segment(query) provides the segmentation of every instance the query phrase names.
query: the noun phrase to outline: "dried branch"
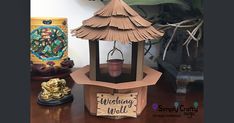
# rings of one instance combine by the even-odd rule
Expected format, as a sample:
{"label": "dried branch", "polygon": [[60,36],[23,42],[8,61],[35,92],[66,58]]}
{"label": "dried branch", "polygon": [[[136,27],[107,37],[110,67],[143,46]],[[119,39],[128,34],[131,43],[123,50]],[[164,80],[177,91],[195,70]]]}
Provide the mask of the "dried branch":
{"label": "dried branch", "polygon": [[[164,50],[163,56],[163,60],[165,60],[166,54],[169,47],[171,43],[172,42],[176,32],[178,28],[190,28],[195,27],[192,31],[191,33],[188,29],[186,31],[189,35],[185,42],[184,41],[183,46],[186,46],[187,55],[190,56],[189,49],[188,47],[191,41],[193,40],[197,42],[197,46],[198,48],[198,43],[202,36],[202,31],[201,27],[203,23],[203,20],[199,19],[187,19],[189,20],[185,20],[178,23],[162,25],[157,25],[161,28],[168,29],[169,27],[173,27],[174,28],[173,33]],[[194,36],[197,34],[197,31],[199,31],[197,37]],[[194,24],[191,24],[192,23]]]}
{"label": "dried branch", "polygon": [[[185,44],[186,47],[187,55],[190,56],[189,49],[188,47],[190,43],[192,40],[192,39],[196,41],[197,43],[197,48],[198,46],[198,42],[201,38],[202,33],[201,26],[203,24],[203,20],[201,20],[199,24],[193,29],[192,33],[187,30],[187,31],[189,35],[189,36],[185,42],[183,43],[183,47]],[[195,36],[198,30],[199,30],[199,33],[197,38],[195,38]]]}
{"label": "dried branch", "polygon": [[165,60],[165,55],[166,57],[167,50],[172,41],[177,30],[178,26],[176,26],[170,39],[165,48],[163,55],[163,60]]}

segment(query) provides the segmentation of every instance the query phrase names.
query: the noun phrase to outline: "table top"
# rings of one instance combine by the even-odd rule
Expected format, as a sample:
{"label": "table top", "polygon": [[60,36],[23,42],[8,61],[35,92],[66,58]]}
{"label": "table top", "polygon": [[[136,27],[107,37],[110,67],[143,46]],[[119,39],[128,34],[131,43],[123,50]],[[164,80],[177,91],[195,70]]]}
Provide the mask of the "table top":
{"label": "table top", "polygon": [[[72,88],[72,93],[74,97],[73,102],[57,106],[51,107],[45,106],[41,106],[37,104],[37,97],[41,89],[41,81],[31,81],[31,108],[30,115],[31,123],[109,123],[113,122],[118,123],[116,122],[123,123],[156,123],[154,122],[161,123],[204,123],[203,94],[203,89],[196,89],[191,91],[186,94],[180,95],[182,94],[176,94],[172,86],[172,82],[168,81],[163,77],[154,85],[148,87],[148,93],[147,106],[143,111],[141,115],[136,118],[127,118],[116,120],[90,115],[87,109],[85,108],[84,103],[83,85],[75,84],[71,77],[67,77],[66,79],[68,86]],[[177,113],[174,109],[175,101],[180,103]],[[197,110],[194,110],[194,101],[198,102],[198,106]],[[156,110],[155,106],[158,107]]]}

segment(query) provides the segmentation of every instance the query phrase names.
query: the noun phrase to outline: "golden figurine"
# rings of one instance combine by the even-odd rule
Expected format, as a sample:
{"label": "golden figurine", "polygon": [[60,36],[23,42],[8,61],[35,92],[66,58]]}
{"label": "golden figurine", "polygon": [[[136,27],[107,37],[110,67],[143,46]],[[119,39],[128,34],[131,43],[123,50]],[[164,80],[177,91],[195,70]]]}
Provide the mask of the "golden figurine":
{"label": "golden figurine", "polygon": [[39,93],[38,101],[39,101],[38,103],[43,105],[56,105],[61,104],[65,101],[66,103],[68,98],[68,100],[72,100],[70,99],[73,98],[71,94],[71,89],[66,86],[66,81],[64,79],[54,78],[55,79],[50,79],[50,80],[46,82],[42,82],[41,86],[42,90],[40,94]]}

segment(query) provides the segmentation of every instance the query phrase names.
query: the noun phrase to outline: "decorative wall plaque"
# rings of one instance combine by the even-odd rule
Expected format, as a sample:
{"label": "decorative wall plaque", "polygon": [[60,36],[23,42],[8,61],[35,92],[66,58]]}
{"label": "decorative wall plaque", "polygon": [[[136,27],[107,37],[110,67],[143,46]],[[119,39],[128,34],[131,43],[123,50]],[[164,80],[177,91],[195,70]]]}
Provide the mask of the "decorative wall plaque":
{"label": "decorative wall plaque", "polygon": [[133,117],[137,117],[136,109],[137,101],[137,95],[139,94],[135,93],[120,94],[118,93],[113,94],[101,93],[97,93],[97,116],[120,116]]}
{"label": "decorative wall plaque", "polygon": [[30,51],[31,71],[32,71],[34,77],[31,79],[36,79],[42,76],[52,76],[61,74],[70,71],[68,70],[74,66],[73,60],[72,62],[68,56],[68,40],[67,31],[68,33],[67,24],[67,18],[53,17],[32,17],[31,19],[30,38],[30,42],[31,46]]}
{"label": "decorative wall plaque", "polygon": [[67,19],[65,18],[42,18],[38,18],[34,17],[36,18],[31,18],[31,49],[30,47],[31,53],[31,61],[35,64],[46,64],[47,66],[48,62],[49,62],[53,61],[55,66],[61,66],[60,63],[65,59],[68,57],[67,48],[68,43],[67,40],[67,25],[66,23]]}

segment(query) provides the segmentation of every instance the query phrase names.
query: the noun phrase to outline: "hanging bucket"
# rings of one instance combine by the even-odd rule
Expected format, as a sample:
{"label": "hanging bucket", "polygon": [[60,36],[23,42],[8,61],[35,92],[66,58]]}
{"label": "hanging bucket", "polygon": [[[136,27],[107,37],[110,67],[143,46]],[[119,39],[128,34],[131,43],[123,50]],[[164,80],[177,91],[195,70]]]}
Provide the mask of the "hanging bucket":
{"label": "hanging bucket", "polygon": [[[123,58],[123,54],[119,49],[115,48],[113,49],[108,53],[107,57],[108,71],[109,75],[112,77],[116,77],[120,76],[122,72],[122,68],[124,60]],[[119,51],[121,53],[122,59],[109,59],[109,58],[110,52],[112,56],[115,50]]]}

